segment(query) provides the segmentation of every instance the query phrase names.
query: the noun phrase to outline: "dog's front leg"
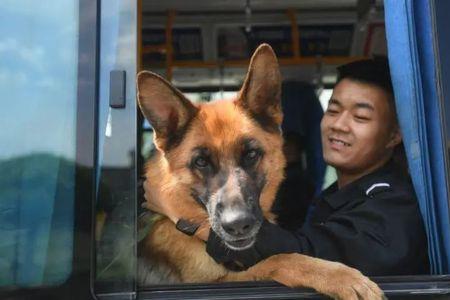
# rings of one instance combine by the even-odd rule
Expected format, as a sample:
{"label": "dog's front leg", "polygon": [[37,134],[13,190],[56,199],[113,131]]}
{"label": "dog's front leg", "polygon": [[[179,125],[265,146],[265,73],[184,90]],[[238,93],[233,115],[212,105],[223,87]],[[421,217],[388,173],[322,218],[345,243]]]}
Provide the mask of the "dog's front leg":
{"label": "dog's front leg", "polygon": [[357,270],[340,263],[328,261],[299,254],[279,254],[271,257],[242,272],[231,272],[219,280],[222,281],[252,281],[273,280],[290,287],[307,287],[312,288],[319,292],[337,299],[362,299],[366,300],[371,299],[384,299],[383,293],[376,284]]}

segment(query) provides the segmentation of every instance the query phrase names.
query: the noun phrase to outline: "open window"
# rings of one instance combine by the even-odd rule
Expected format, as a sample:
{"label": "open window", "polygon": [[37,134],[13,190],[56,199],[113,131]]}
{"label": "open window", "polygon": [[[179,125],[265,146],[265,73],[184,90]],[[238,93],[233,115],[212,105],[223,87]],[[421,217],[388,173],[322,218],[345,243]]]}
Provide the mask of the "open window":
{"label": "open window", "polygon": [[[150,70],[159,74],[171,82],[191,100],[205,102],[231,97],[238,91],[245,75],[251,53],[262,42],[270,43],[278,56],[284,81],[283,88],[284,132],[290,132],[301,145],[299,151],[299,170],[308,175],[311,198],[335,180],[334,170],[322,162],[318,125],[336,79],[335,69],[338,65],[373,55],[387,55],[385,20],[385,9],[387,5],[381,1],[360,1],[356,3],[336,4],[320,0],[310,4],[299,2],[232,2],[228,3],[209,1],[195,4],[178,1],[163,2],[148,0],[143,0],[138,3],[137,53],[140,70]],[[156,282],[135,287],[138,294],[142,299],[157,297],[186,297],[207,298],[213,294],[231,298],[244,298],[250,294],[263,298],[282,294],[286,297],[312,296],[306,291],[293,291],[272,283],[207,284],[172,284]],[[415,276],[409,277],[391,277],[375,278],[390,296],[404,297],[412,293],[422,293],[432,285],[444,290],[448,283],[446,277]],[[152,126],[137,112],[137,125],[136,167],[138,176],[143,174],[144,163],[154,150]],[[136,220],[138,225],[136,239],[140,240],[144,231],[140,231],[140,216],[146,212],[137,204]],[[137,249],[137,260],[142,255]],[[144,199],[138,197],[138,203]]]}

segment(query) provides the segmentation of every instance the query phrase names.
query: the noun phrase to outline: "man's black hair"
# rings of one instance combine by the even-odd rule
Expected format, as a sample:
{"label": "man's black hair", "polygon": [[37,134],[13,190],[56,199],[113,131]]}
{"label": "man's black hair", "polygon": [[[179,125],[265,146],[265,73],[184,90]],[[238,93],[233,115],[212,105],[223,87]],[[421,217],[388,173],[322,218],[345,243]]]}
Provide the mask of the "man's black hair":
{"label": "man's black hair", "polygon": [[337,67],[338,75],[337,83],[342,80],[346,78],[365,83],[372,84],[382,89],[388,93],[393,96],[393,88],[389,68],[388,61],[386,57],[382,56],[378,56],[371,59],[366,59],[353,62]]}
{"label": "man's black hair", "polygon": [[337,83],[344,79],[348,79],[376,86],[388,93],[389,97],[388,96],[389,105],[396,119],[396,111],[393,88],[389,68],[388,59],[384,56],[375,56],[374,58],[355,61],[338,67],[337,69],[338,73]]}

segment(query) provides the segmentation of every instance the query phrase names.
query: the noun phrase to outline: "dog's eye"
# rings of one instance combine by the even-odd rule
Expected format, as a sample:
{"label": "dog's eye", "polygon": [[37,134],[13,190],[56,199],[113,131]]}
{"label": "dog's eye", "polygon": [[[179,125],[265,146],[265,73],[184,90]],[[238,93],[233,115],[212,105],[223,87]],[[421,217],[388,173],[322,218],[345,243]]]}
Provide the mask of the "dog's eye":
{"label": "dog's eye", "polygon": [[254,149],[250,149],[244,153],[244,157],[243,157],[245,161],[250,162],[251,162],[258,158],[260,154],[258,150]]}
{"label": "dog's eye", "polygon": [[203,168],[207,167],[209,163],[208,164],[208,160],[203,157],[196,157],[194,161],[194,165],[198,168]]}

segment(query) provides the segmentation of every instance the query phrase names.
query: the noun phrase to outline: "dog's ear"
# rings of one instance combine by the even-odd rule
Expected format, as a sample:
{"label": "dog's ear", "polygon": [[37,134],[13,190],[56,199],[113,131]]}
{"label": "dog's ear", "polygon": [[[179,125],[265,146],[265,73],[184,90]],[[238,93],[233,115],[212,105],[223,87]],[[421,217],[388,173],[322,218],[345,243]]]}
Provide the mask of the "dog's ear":
{"label": "dog's ear", "polygon": [[181,92],[160,76],[154,73],[146,71],[142,71],[137,76],[138,103],[142,112],[153,128],[155,132],[155,142],[157,147],[162,150],[167,150],[179,141],[188,124],[195,116],[198,110],[189,100],[185,98]]}
{"label": "dog's ear", "polygon": [[282,121],[281,98],[281,76],[277,59],[275,54],[271,47],[267,44],[262,44],[256,50],[252,56],[246,78],[239,95],[237,102],[240,106],[250,113],[253,118],[257,121],[265,128],[279,130]]}

